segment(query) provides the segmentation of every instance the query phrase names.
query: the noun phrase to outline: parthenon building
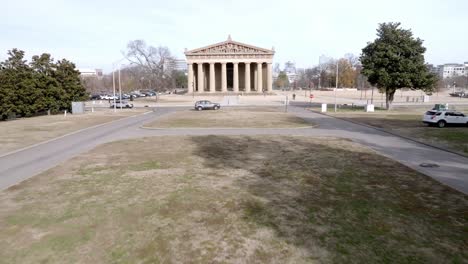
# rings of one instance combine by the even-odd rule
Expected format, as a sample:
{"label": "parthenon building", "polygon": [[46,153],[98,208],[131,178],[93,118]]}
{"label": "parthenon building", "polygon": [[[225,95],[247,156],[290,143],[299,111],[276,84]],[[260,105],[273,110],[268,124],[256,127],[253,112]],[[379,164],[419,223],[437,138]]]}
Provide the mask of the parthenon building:
{"label": "parthenon building", "polygon": [[187,51],[185,53],[188,65],[188,93],[259,93],[272,91],[272,63],[274,51],[234,41],[229,37],[226,41],[200,48]]}

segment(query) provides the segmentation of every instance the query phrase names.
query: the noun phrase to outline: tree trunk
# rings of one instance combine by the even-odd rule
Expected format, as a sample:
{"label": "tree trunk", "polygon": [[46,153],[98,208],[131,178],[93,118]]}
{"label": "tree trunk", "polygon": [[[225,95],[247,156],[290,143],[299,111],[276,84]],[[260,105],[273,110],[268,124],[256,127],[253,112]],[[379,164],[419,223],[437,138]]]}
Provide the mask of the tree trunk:
{"label": "tree trunk", "polygon": [[394,99],[394,95],[396,91],[397,90],[391,89],[387,89],[386,92],[386,108],[387,110],[391,110],[392,108],[392,104]]}

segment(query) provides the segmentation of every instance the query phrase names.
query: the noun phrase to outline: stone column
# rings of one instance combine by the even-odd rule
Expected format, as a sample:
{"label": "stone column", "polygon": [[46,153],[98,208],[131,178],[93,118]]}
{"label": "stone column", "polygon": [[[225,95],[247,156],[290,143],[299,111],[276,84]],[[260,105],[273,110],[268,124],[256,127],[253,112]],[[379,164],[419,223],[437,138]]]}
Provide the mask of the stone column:
{"label": "stone column", "polygon": [[203,63],[199,63],[197,64],[198,66],[198,91],[199,93],[204,92],[204,80],[203,67]]}
{"label": "stone column", "polygon": [[249,92],[251,91],[250,72],[250,63],[246,62],[245,65],[245,92]]}
{"label": "stone column", "polygon": [[262,75],[262,62],[257,62],[257,76],[258,74],[257,80],[258,84],[257,85],[257,92],[262,92],[263,88],[263,85],[262,80],[263,82]]}
{"label": "stone column", "polygon": [[210,63],[210,73],[209,75],[210,79],[209,84],[210,82],[210,92],[213,93],[215,92],[215,65],[214,63]]}
{"label": "stone column", "polygon": [[254,85],[253,90],[256,91],[258,91],[258,76],[257,71],[258,73],[258,68],[256,67],[254,67],[254,83],[253,81]]}
{"label": "stone column", "polygon": [[193,69],[193,65],[192,63],[188,63],[188,81],[187,85],[188,93],[192,93],[193,91],[194,86]]}
{"label": "stone column", "polygon": [[267,63],[267,90],[268,92],[272,92],[272,63]]}
{"label": "stone column", "polygon": [[235,62],[233,64],[233,90],[235,93],[239,92],[239,79],[238,68],[238,64],[239,63]]}
{"label": "stone column", "polygon": [[222,92],[227,92],[227,71],[226,66],[227,66],[225,62],[223,62],[222,65]]}

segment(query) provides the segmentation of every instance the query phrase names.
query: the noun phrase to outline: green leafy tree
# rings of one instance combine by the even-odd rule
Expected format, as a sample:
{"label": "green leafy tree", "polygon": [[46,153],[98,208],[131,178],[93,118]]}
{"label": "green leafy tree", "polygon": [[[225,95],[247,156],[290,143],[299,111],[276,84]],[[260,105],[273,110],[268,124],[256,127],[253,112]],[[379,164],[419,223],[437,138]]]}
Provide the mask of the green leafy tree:
{"label": "green leafy tree", "polygon": [[64,92],[61,88],[58,81],[54,77],[55,66],[53,60],[49,54],[45,53],[39,56],[36,55],[32,57],[32,61],[30,64],[30,66],[33,71],[33,78],[35,85],[35,90],[38,95],[33,105],[35,113],[45,112],[49,110],[53,112],[58,112],[61,107],[61,101],[64,97]]}
{"label": "green leafy tree", "polygon": [[382,23],[377,30],[377,39],[369,43],[363,49],[360,59],[363,67],[362,72],[368,79],[371,84],[377,87],[386,94],[386,103],[387,109],[391,109],[392,104],[396,90],[403,88],[410,88],[414,90],[422,90],[426,92],[432,92],[437,80],[437,76],[429,72],[425,64],[424,55],[426,48],[422,46],[423,41],[418,38],[414,38],[411,30],[408,30],[400,28],[400,23]]}
{"label": "green leafy tree", "polygon": [[26,117],[50,110],[53,112],[71,108],[71,102],[85,100],[87,96],[85,89],[80,82],[79,73],[75,68],[74,64],[66,60],[62,60],[55,63],[49,54],[43,54],[39,56],[34,56],[29,64],[24,58],[24,51],[14,49],[8,52],[8,59],[0,63],[0,120],[6,119],[13,115]]}
{"label": "green leafy tree", "polygon": [[24,58],[25,52],[17,49],[14,49],[8,52],[8,59],[5,61],[0,63],[0,119],[6,119],[11,115],[30,116],[35,112],[34,105],[39,96],[35,88],[33,72]]}
{"label": "green leafy tree", "polygon": [[76,101],[82,101],[87,100],[89,95],[87,92],[80,79],[80,73],[76,68],[75,64],[65,59],[63,59],[58,61],[55,65],[54,78],[58,83],[61,89],[61,101],[60,109],[66,109],[70,110],[71,106],[71,102]]}
{"label": "green leafy tree", "polygon": [[175,71],[173,75],[175,79],[177,89],[178,88],[187,88],[187,81],[188,83],[187,75],[182,71]]}
{"label": "green leafy tree", "polygon": [[278,76],[275,82],[275,86],[279,88],[284,88],[289,86],[289,80],[287,74],[283,71],[281,71]]}

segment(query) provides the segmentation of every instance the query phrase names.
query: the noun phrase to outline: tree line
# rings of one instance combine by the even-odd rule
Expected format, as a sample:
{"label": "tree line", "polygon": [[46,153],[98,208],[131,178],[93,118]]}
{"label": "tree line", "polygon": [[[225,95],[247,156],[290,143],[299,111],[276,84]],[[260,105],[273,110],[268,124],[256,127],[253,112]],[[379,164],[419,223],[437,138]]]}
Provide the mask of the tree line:
{"label": "tree line", "polygon": [[311,89],[332,88],[336,87],[336,82],[337,66],[338,68],[338,88],[353,88],[366,89],[371,87],[371,86],[366,77],[361,72],[362,67],[357,57],[352,54],[346,54],[344,57],[337,60],[332,59],[313,67],[302,69],[297,69],[296,76],[290,84],[286,72],[282,71],[281,70],[275,82],[275,87],[282,88],[286,87],[295,89],[296,88]]}
{"label": "tree line", "polygon": [[3,120],[14,117],[28,117],[48,112],[55,113],[65,110],[71,110],[71,102],[86,100],[88,96],[79,76],[80,74],[73,63],[65,59],[54,61],[50,54],[45,53],[40,55],[33,55],[29,63],[25,58],[25,52],[18,49],[13,49],[7,52],[8,56],[6,60],[0,63],[0,120]]}
{"label": "tree line", "polygon": [[[426,49],[423,45],[423,40],[414,37],[411,30],[402,28],[400,23],[395,22],[381,23],[377,29],[377,37],[374,41],[370,42],[362,49],[362,55],[358,58],[352,55],[348,55],[336,61],[331,60],[313,68],[309,68],[299,72],[297,77],[293,84],[289,84],[286,72],[280,72],[274,84],[278,87],[286,87],[312,88],[329,87],[366,88],[372,85],[386,95],[386,109],[391,109],[396,90],[403,89],[421,90],[429,94],[437,90],[437,86],[448,85],[445,80],[441,80],[436,74],[430,71],[424,57]],[[464,83],[465,79],[461,78],[453,82],[455,87],[456,82]],[[338,71],[338,81],[336,76]]]}
{"label": "tree line", "polygon": [[123,92],[129,92],[135,90],[151,90],[160,91],[169,90],[177,88],[186,88],[187,84],[187,77],[184,71],[177,70],[175,66],[175,58],[167,47],[163,46],[155,47],[147,44],[142,40],[133,40],[128,43],[126,48],[122,53],[124,60],[113,65],[113,72],[107,74],[100,78],[94,76],[82,78],[84,84],[89,92],[95,94],[110,92],[113,86],[113,74],[116,80],[118,73],[118,68],[121,67],[120,73],[121,85]]}

